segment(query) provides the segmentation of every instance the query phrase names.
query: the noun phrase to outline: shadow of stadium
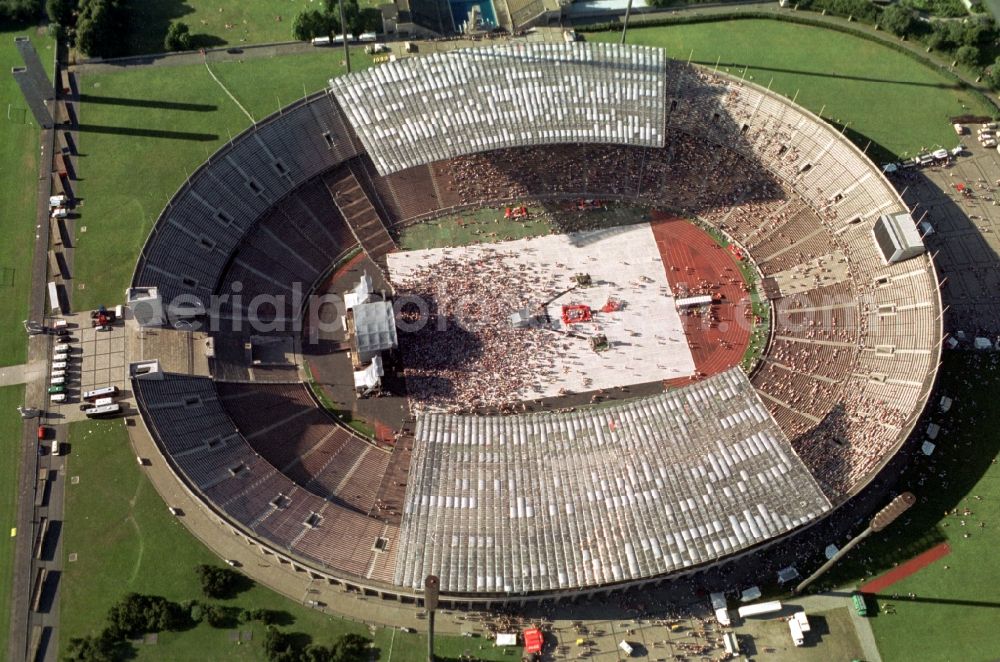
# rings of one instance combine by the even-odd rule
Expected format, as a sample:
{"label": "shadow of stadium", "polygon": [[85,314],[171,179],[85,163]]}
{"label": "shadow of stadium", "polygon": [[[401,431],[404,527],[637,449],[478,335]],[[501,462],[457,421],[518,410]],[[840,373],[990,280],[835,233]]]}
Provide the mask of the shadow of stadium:
{"label": "shadow of stadium", "polygon": [[[964,350],[945,350],[940,371],[926,410],[921,415],[909,440],[867,488],[852,499],[823,525],[831,542],[857,533],[867,525],[867,517],[901,491],[909,490],[918,496],[918,504],[884,533],[869,539],[829,573],[820,585],[833,586],[878,574],[947,540],[940,526],[942,515],[959,507],[987,472],[1000,452],[1000,434],[981,434],[962,443],[961,434],[964,428],[983,416],[981,400],[1000,380],[990,355],[968,349],[967,342]],[[911,170],[889,177],[917,218],[924,218],[937,228],[935,234],[924,239],[934,257],[942,287],[945,333],[950,336],[963,329],[967,334],[996,338],[1000,331],[1000,299],[993,274],[1000,274],[1000,256],[988,245],[973,219],[923,171]],[[920,452],[928,423],[940,424],[939,447],[931,457]],[[950,412],[942,413],[937,405],[944,394],[955,400]],[[807,557],[807,568],[823,562],[818,545]],[[993,372],[982,372],[993,365]]]}
{"label": "shadow of stadium", "polygon": [[204,104],[177,102],[151,99],[143,99],[105,96],[82,93],[76,98],[83,103],[106,104],[133,107],[196,112],[212,112],[217,110],[218,106],[211,104]]}
{"label": "shadow of stadium", "polygon": [[733,62],[712,62],[695,60],[691,62],[710,68],[718,67],[731,68],[740,71],[752,70],[794,74],[799,75],[868,82],[926,87],[945,90],[956,90],[965,89],[965,85],[960,83],[952,84],[934,83],[848,75],[839,74],[821,71],[810,71],[802,69],[794,69]]}

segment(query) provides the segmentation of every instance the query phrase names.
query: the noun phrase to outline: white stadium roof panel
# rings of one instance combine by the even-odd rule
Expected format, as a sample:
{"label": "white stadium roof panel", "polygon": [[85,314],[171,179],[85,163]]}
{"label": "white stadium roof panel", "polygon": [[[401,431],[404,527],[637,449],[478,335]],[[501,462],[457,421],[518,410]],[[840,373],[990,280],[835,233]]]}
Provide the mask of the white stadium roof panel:
{"label": "white stadium roof panel", "polygon": [[660,48],[602,43],[544,44],[532,43],[465,49],[400,60],[329,81],[331,88],[382,176],[417,165],[485,150],[553,143],[612,143],[648,147],[664,147],[666,56]]}
{"label": "white stadium roof panel", "polygon": [[397,558],[395,583],[416,590],[429,573],[440,577],[442,591],[540,591],[641,579],[711,561],[787,532],[826,512],[831,506],[741,371],[736,368],[694,384],[649,398],[570,413],[488,417],[429,414],[419,418],[404,508],[400,547],[409,551]]}

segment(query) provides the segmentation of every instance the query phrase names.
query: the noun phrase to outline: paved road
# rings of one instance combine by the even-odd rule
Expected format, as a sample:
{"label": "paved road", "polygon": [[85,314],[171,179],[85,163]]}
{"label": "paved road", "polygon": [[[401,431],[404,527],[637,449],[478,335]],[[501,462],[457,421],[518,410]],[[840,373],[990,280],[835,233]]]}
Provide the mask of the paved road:
{"label": "paved road", "polygon": [[[26,658],[31,626],[31,589],[34,567],[32,556],[32,544],[37,520],[34,506],[37,475],[36,431],[39,420],[26,420],[23,427],[20,460],[16,525],[17,532],[14,548],[14,572],[11,597],[10,637],[7,660],[22,660]],[[29,319],[42,321],[45,312],[47,257],[49,235],[48,202],[50,187],[52,148],[54,141],[54,131],[42,131],[40,141],[42,148],[37,189],[38,229],[32,264],[32,276],[29,299]],[[28,339],[28,365],[45,365],[50,352],[51,336],[33,336]],[[27,381],[25,391],[25,405],[44,410],[47,405],[44,378]]]}
{"label": "paved road", "polygon": [[839,608],[848,607],[852,621],[867,662],[881,662],[881,658],[878,650],[869,619],[860,617],[855,610],[851,608],[850,595],[856,588],[852,586],[832,592],[809,595],[793,599],[791,603],[801,606],[807,613],[828,611]]}

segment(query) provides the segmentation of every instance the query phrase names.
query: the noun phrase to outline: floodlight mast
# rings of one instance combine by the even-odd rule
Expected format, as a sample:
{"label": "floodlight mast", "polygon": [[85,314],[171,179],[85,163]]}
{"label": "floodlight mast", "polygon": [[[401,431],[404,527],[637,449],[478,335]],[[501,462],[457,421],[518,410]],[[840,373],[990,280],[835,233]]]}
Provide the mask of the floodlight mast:
{"label": "floodlight mast", "polygon": [[627,30],[631,11],[632,7],[633,0],[628,0],[625,16],[624,15],[623,27],[621,35],[621,39],[620,43],[624,45],[626,41]]}
{"label": "floodlight mast", "polygon": [[425,578],[424,589],[424,606],[428,613],[428,662],[434,662],[434,633],[435,613],[438,603],[439,580],[437,576],[433,575],[429,575]]}
{"label": "floodlight mast", "polygon": [[873,533],[880,532],[886,528],[907,510],[916,503],[916,497],[910,492],[903,492],[894,499],[874,516],[866,529],[850,541],[816,571],[797,586],[794,590],[793,594],[800,594],[812,583],[829,569],[859,543]]}
{"label": "floodlight mast", "polygon": [[347,73],[351,73],[351,65],[347,34],[347,27],[345,17],[344,0],[340,0],[339,6],[341,26],[342,26],[343,41],[345,56],[345,60]]}

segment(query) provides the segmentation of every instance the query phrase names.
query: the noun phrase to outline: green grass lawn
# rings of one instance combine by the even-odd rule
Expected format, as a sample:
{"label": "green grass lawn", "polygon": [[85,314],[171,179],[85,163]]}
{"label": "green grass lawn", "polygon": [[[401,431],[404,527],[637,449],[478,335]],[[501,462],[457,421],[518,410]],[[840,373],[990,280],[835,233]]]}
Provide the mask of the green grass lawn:
{"label": "green grass lawn", "polygon": [[[249,44],[293,41],[292,26],[297,14],[306,9],[316,9],[322,4],[316,0],[147,0],[132,4],[129,49],[130,53],[154,53],[163,51],[164,38],[171,22],[182,21],[190,27],[194,47],[240,46]],[[358,0],[361,8],[378,7],[378,0]]]}
{"label": "green grass lawn", "polygon": [[[81,77],[81,93],[87,95],[80,111],[79,168],[82,180],[77,185],[77,193],[84,201],[81,220],[77,223],[77,248],[75,252],[74,307],[84,309],[121,301],[135,266],[135,260],[157,216],[187,177],[222,144],[248,126],[251,122],[213,80],[202,65],[171,68],[152,68]],[[322,88],[330,77],[344,72],[339,51],[326,50],[278,58],[214,63],[213,71],[248,111],[258,120],[308,93]],[[352,60],[356,67],[370,66],[371,58],[357,50]]]}
{"label": "green grass lawn", "polygon": [[162,52],[165,35],[171,22],[182,21],[189,26],[196,47],[206,47],[287,41],[292,40],[292,26],[294,18],[300,11],[317,6],[309,0],[179,0],[160,0],[135,3],[132,11],[129,51],[133,53],[147,53]]}
{"label": "green grass lawn", "polygon": [[[60,648],[63,652],[70,638],[86,635],[101,629],[107,609],[128,591],[159,595],[175,601],[200,598],[200,585],[193,568],[201,563],[220,564],[220,560],[191,535],[170,511],[137,466],[123,421],[86,421],[71,425],[65,505],[64,543],[65,571],[61,579]],[[265,660],[260,644],[264,631],[259,624],[253,625],[253,642],[237,646],[228,639],[228,632],[202,624],[189,631],[161,633],[157,645],[136,647],[138,660]],[[210,602],[243,608],[264,608],[286,612],[291,622],[282,629],[309,634],[313,643],[328,644],[346,631],[369,635],[366,626],[311,610],[258,585],[232,599]],[[427,645],[423,636],[396,633],[391,660],[416,662]],[[438,637],[439,650],[447,654],[461,653],[473,640],[457,637]],[[378,629],[375,636],[382,660],[388,659],[388,645],[393,636],[390,630]],[[0,411],[12,410],[15,393],[0,388]],[[0,501],[0,513],[8,513],[6,497]],[[493,651],[484,651],[492,659],[504,659]],[[78,554],[76,562],[68,563],[70,553]],[[4,547],[0,547],[0,562],[4,561]],[[5,471],[0,477],[9,485]],[[5,433],[2,438],[20,438]]]}
{"label": "green grass lawn", "polygon": [[[938,145],[951,148],[959,142],[947,118],[968,113],[991,114],[972,94],[956,88],[955,82],[908,57],[882,45],[847,34],[821,28],[769,20],[740,20],[724,22],[630,29],[628,42],[663,47],[671,57],[714,66],[718,61],[720,70],[740,75],[747,66],[746,78],[784,95],[816,113],[823,109],[823,118],[849,124],[847,132],[863,149],[869,139],[892,154],[902,155]],[[588,40],[617,41],[620,33],[586,34]],[[889,154],[875,153],[876,159]]]}
{"label": "green grass lawn", "polygon": [[[9,634],[10,598],[14,549],[14,540],[10,534],[16,522],[18,484],[22,422],[15,409],[24,402],[24,386],[9,386],[0,388],[0,616],[0,651],[6,651]],[[18,535],[30,535],[30,531],[24,532],[18,531]],[[34,452],[33,448],[28,452]]]}
{"label": "green grass lawn", "polygon": [[551,232],[552,226],[539,207],[533,206],[528,208],[532,216],[527,220],[504,219],[504,209],[485,208],[465,211],[455,215],[443,217],[409,226],[401,232],[399,242],[402,250],[414,250],[452,246],[461,246],[545,235]]}
{"label": "green grass lawn", "polygon": [[24,101],[18,86],[9,72],[11,67],[24,65],[12,42],[15,36],[24,35],[30,36],[43,62],[51,72],[52,42],[46,37],[38,35],[34,26],[18,29],[0,25],[0,66],[4,72],[0,79],[0,170],[0,288],[0,365],[20,364],[25,360],[27,343],[21,324],[27,315],[34,236],[39,146],[39,130]]}
{"label": "green grass lawn", "polygon": [[[883,591],[877,601],[880,606],[894,605],[896,614],[880,613],[872,617],[872,626],[883,660],[891,662],[919,659],[923,662],[955,660],[974,662],[1000,658],[1000,642],[994,636],[1000,602],[997,589],[1000,584],[1000,565],[996,561],[996,551],[1000,546],[1000,465],[996,464],[1000,448],[1000,413],[990,401],[1000,388],[1000,369],[981,354],[946,354],[940,392],[956,399],[950,413],[934,417],[943,428],[933,458],[918,458],[904,474],[901,488],[913,491],[921,499],[896,525],[864,542],[821,582],[828,587],[869,579],[945,540],[952,547],[952,553]],[[955,508],[972,510],[971,516],[944,515]],[[917,602],[905,598],[910,592],[917,594]]]}

